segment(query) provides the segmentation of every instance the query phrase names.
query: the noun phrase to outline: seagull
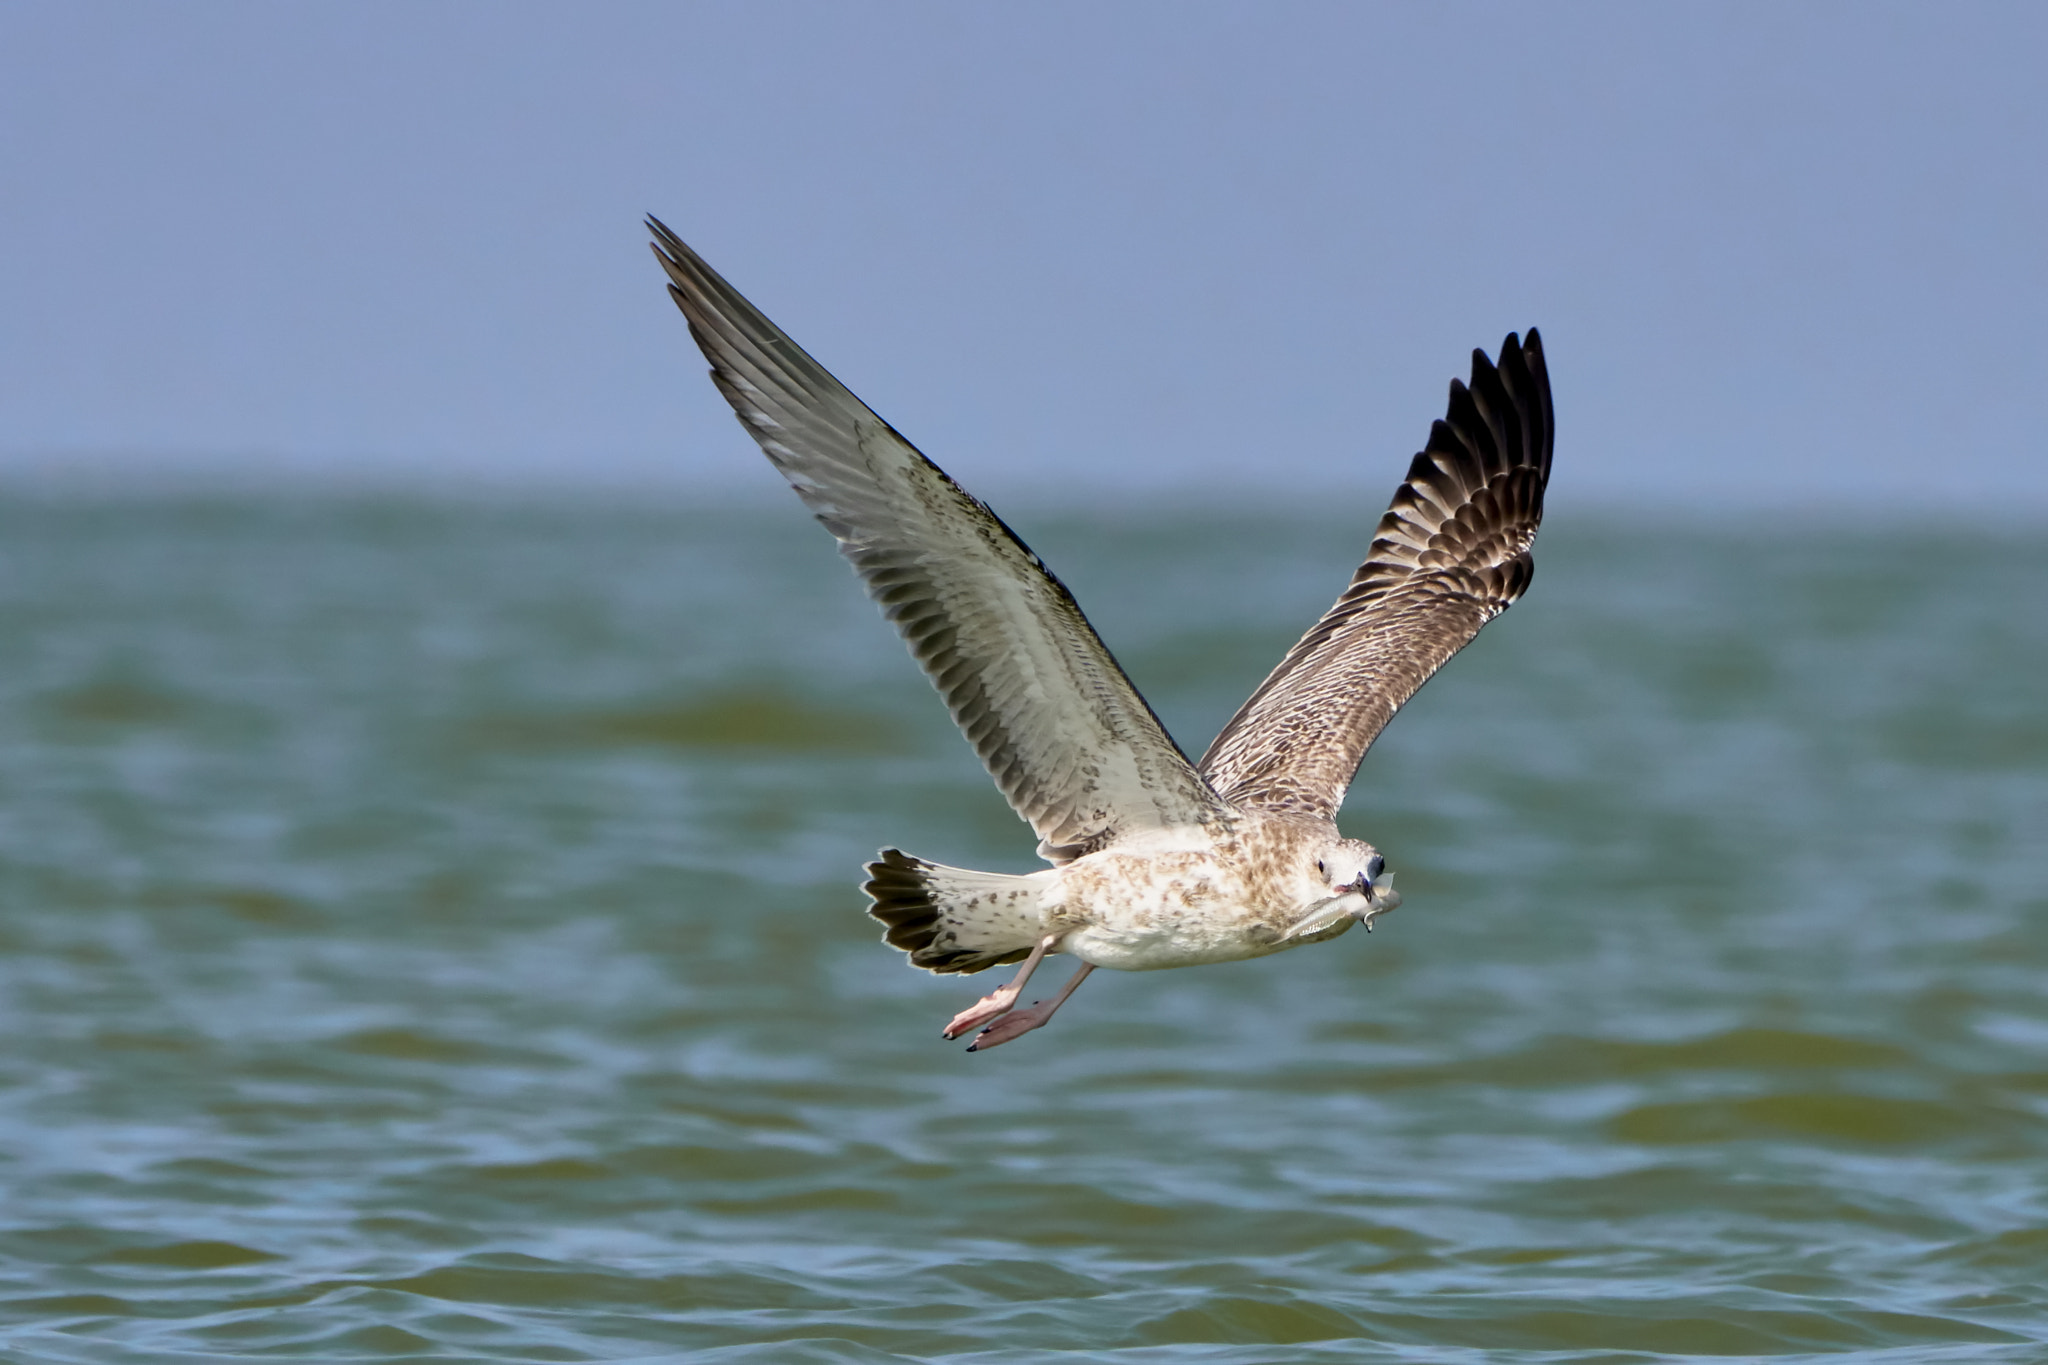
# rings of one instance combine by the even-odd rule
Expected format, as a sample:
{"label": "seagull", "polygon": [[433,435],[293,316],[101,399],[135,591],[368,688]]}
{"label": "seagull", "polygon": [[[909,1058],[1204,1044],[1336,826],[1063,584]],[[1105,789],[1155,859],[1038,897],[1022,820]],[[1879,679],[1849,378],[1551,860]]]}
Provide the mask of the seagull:
{"label": "seagull", "polygon": [[[866,869],[869,913],[886,926],[885,941],[934,974],[970,973],[1021,961],[1013,979],[953,1018],[941,1032],[950,1041],[978,1028],[968,1052],[989,1049],[1043,1026],[1095,968],[1142,971],[1255,958],[1332,938],[1399,905],[1383,855],[1369,842],[1340,836],[1335,816],[1367,749],[1395,713],[1440,666],[1526,591],[1552,453],[1552,402],[1538,331],[1506,336],[1496,361],[1474,350],[1469,384],[1452,379],[1447,411],[1412,462],[1350,583],[1223,728],[1198,764],[1189,762],[1092,628],[1070,592],[1002,521],[855,396],[655,218],[652,246],[717,386],[751,436],[824,526],[904,639],[1014,811],[1033,828],[1046,869],[1020,876],[949,867],[887,848]],[[1020,1009],[1018,1001],[1042,960],[1061,953],[1081,966],[1053,998]]]}

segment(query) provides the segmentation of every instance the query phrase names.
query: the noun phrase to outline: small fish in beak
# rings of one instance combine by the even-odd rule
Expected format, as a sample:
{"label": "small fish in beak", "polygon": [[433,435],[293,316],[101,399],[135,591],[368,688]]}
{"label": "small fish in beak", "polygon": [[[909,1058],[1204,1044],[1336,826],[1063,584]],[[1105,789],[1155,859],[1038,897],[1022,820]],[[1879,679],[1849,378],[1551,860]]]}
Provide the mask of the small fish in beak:
{"label": "small fish in beak", "polygon": [[1385,870],[1383,862],[1376,877],[1370,880],[1360,877],[1363,885],[1360,889],[1366,900],[1366,908],[1357,916],[1367,931],[1371,932],[1374,920],[1379,916],[1399,907],[1403,898],[1393,887],[1393,872]]}

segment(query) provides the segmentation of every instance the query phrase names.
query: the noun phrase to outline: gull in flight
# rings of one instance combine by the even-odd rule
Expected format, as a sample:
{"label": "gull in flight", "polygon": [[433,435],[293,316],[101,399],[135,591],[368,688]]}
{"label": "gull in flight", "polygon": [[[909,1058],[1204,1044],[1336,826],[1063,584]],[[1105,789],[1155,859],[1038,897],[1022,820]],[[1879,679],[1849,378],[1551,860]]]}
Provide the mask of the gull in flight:
{"label": "gull in flight", "polygon": [[[1023,876],[946,867],[888,848],[867,869],[871,913],[915,967],[958,974],[1021,961],[1016,977],[947,1024],[946,1039],[980,1029],[968,1051],[990,1048],[1042,1026],[1094,969],[1149,970],[1253,958],[1332,938],[1399,905],[1384,858],[1369,842],[1341,837],[1334,817],[1366,750],[1402,703],[1527,587],[1552,452],[1552,404],[1539,334],[1507,335],[1496,362],[1475,350],[1469,384],[1452,380],[1447,412],[1412,463],[1349,586],[1261,683],[1195,765],[1187,760],[1094,631],[1068,590],[1008,527],[857,398],[657,220],[649,219],[655,252],[716,384],[752,437],[829,531],[932,681],[1012,808],[1034,828],[1047,869]],[[1054,998],[1022,1009],[1016,1003],[1043,958],[1061,952],[1082,964]]]}

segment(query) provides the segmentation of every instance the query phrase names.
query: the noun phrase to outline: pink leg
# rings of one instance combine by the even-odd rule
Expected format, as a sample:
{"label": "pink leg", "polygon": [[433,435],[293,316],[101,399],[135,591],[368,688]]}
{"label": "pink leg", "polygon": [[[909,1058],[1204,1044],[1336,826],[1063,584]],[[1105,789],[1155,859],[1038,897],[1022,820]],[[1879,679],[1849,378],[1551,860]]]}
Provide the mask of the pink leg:
{"label": "pink leg", "polygon": [[1008,1012],[1037,967],[1058,937],[1050,935],[1041,939],[1022,963],[1016,975],[1010,982],[959,1014],[942,1030],[942,1037],[949,1040],[954,1039],[975,1027]]}
{"label": "pink leg", "polygon": [[965,1051],[972,1052],[994,1047],[1042,1026],[1093,970],[1093,964],[1084,963],[1055,998],[1043,1004],[1034,1004],[1031,1008],[1007,1013],[986,1028]]}

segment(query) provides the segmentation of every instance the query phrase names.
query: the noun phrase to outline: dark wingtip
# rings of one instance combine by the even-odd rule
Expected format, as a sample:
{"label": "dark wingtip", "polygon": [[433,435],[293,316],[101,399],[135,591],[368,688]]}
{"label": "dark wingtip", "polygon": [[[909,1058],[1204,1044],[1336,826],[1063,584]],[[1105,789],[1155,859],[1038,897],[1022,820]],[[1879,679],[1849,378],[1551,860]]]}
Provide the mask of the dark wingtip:
{"label": "dark wingtip", "polygon": [[650,249],[670,278],[669,291],[680,307],[684,304],[684,296],[677,286],[683,278],[684,262],[690,254],[689,249],[657,218],[649,213],[643,222],[655,239],[649,243]]}
{"label": "dark wingtip", "polygon": [[684,262],[693,258],[695,254],[680,238],[654,215],[648,214],[643,222],[655,239],[649,243],[650,248],[673,279],[678,271],[685,269]]}
{"label": "dark wingtip", "polygon": [[1547,399],[1547,372],[1541,335],[1536,327],[1532,326],[1518,339],[1514,333],[1509,334],[1502,348],[1502,368],[1508,368],[1510,348],[1515,352],[1521,369],[1527,372],[1544,390]]}

